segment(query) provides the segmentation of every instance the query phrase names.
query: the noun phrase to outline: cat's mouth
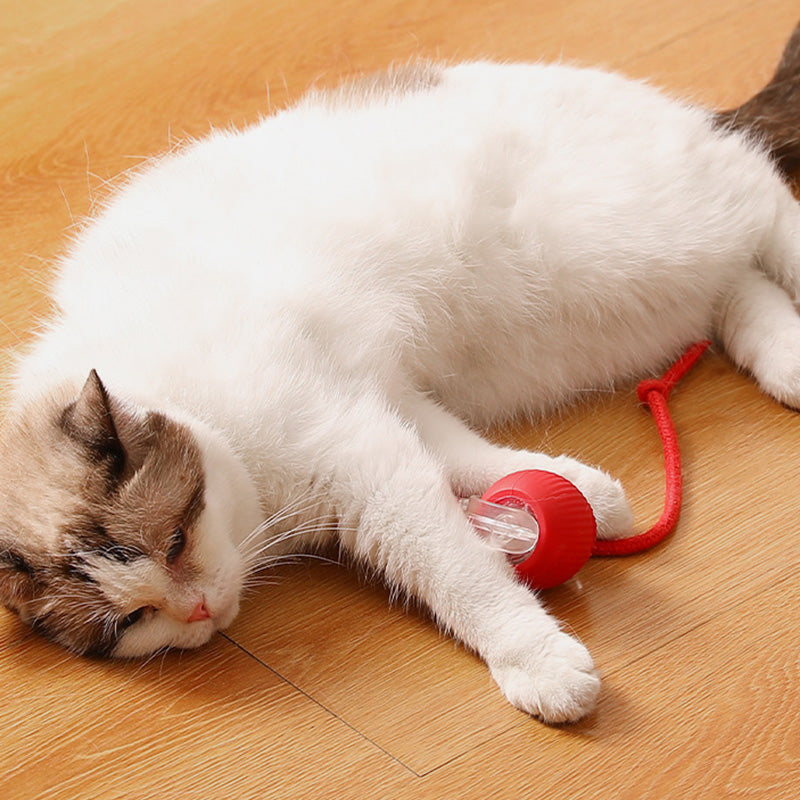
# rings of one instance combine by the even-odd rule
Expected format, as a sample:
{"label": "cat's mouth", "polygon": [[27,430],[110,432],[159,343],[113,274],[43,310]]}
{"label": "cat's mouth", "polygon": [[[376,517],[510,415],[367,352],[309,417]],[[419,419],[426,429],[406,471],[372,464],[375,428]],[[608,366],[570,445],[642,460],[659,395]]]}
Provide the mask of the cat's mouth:
{"label": "cat's mouth", "polygon": [[222,607],[217,609],[212,619],[215,626],[215,630],[222,630],[228,627],[234,620],[238,614],[239,610],[239,600],[237,595],[232,595],[231,599],[226,602]]}
{"label": "cat's mouth", "polygon": [[156,614],[151,619],[124,632],[109,655],[114,658],[142,658],[167,649],[194,649],[206,643],[216,631],[233,619],[227,611],[224,617],[216,617],[209,616],[204,619],[181,623],[166,614]]}

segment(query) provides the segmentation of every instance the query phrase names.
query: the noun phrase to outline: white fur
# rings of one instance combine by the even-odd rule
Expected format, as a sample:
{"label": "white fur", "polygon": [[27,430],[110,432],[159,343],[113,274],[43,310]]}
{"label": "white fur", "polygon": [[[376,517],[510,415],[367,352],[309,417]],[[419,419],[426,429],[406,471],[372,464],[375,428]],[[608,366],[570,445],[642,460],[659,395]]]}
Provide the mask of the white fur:
{"label": "white fur", "polygon": [[[276,542],[274,553],[286,552],[331,536],[313,521],[337,519],[342,546],[428,605],[440,624],[483,657],[512,703],[549,721],[575,720],[592,709],[600,685],[588,653],[546,614],[533,594],[516,582],[503,557],[484,548],[465,520],[454,495],[482,491],[501,475],[526,466],[551,468],[576,482],[593,505],[603,537],[628,534],[632,517],[619,484],[576,461],[494,447],[467,428],[519,414],[542,414],[579,393],[658,371],[692,341],[718,332],[731,355],[773,395],[795,405],[800,398],[800,323],[785,289],[799,296],[800,217],[790,194],[760,149],[739,136],[714,130],[706,112],[669,100],[651,88],[606,73],[562,67],[474,63],[449,68],[435,87],[351,104],[308,101],[240,133],[219,132],[155,163],[134,178],[80,237],[62,266],[55,295],[62,312],[20,366],[17,395],[23,400],[65,379],[79,385],[94,367],[113,393],[151,409],[174,408],[196,421],[211,481],[204,533],[212,562],[232,542],[247,551],[293,528],[306,534]],[[143,642],[135,624],[123,639],[125,654],[149,649],[173,635],[157,631]],[[281,519],[244,543],[255,522],[285,509]]]}

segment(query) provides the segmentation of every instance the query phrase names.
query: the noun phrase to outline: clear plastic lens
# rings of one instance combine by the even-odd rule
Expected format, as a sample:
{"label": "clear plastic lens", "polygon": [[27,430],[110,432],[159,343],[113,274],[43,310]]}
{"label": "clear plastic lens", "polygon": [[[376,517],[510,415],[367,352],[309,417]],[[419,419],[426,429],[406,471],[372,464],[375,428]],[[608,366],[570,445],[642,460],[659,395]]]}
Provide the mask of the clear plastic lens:
{"label": "clear plastic lens", "polygon": [[512,561],[516,563],[525,559],[534,549],[539,537],[539,527],[535,518],[525,509],[488,502],[474,496],[463,502],[466,513],[470,521],[489,546],[509,555]]}

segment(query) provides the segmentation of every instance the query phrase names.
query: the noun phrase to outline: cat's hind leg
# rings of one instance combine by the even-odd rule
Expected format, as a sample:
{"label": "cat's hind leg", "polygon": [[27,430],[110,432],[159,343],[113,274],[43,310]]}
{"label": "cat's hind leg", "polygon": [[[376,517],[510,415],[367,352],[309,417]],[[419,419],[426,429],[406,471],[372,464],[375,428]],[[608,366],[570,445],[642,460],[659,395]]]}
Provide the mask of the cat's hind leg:
{"label": "cat's hind leg", "polygon": [[533,469],[554,472],[571,481],[587,499],[596,518],[599,539],[621,538],[632,534],[633,516],[621,483],[605,473],[564,455],[553,457],[541,453],[499,446],[489,442],[429,397],[418,394],[407,399],[403,406],[404,411],[413,421],[423,441],[443,462],[455,494],[459,496],[482,495],[495,481],[508,474],[521,470]]}
{"label": "cat's hind leg", "polygon": [[759,241],[751,264],[739,271],[717,308],[716,332],[730,357],[738,366],[752,374],[761,388],[777,400],[795,408],[800,408],[800,319],[796,306],[800,301],[800,207],[790,191],[777,174],[772,171],[759,174],[761,183],[755,186],[752,194],[759,201],[753,209],[755,233],[759,233]]}
{"label": "cat's hind leg", "polygon": [[764,391],[779,401],[795,408],[800,408],[800,317],[788,292],[754,266],[745,270],[730,289],[720,307],[717,331],[729,355],[738,366],[750,372]]}
{"label": "cat's hind leg", "polygon": [[775,208],[767,231],[759,245],[756,263],[757,268],[786,290],[795,303],[800,303],[800,206],[788,188],[777,175],[771,175],[772,184],[769,188],[763,188],[763,192],[772,192],[775,200]]}

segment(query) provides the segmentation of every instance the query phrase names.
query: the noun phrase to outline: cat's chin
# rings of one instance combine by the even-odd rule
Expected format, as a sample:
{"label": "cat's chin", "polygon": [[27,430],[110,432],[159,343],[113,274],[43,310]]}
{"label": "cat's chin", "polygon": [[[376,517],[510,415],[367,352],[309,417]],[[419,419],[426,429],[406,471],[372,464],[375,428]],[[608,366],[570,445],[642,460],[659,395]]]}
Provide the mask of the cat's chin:
{"label": "cat's chin", "polygon": [[[138,626],[124,633],[111,653],[111,658],[128,659],[143,658],[167,649],[194,649],[206,644],[221,626],[213,619],[189,623],[180,623],[172,619],[155,617],[149,624]],[[237,615],[238,606],[231,619]]]}

